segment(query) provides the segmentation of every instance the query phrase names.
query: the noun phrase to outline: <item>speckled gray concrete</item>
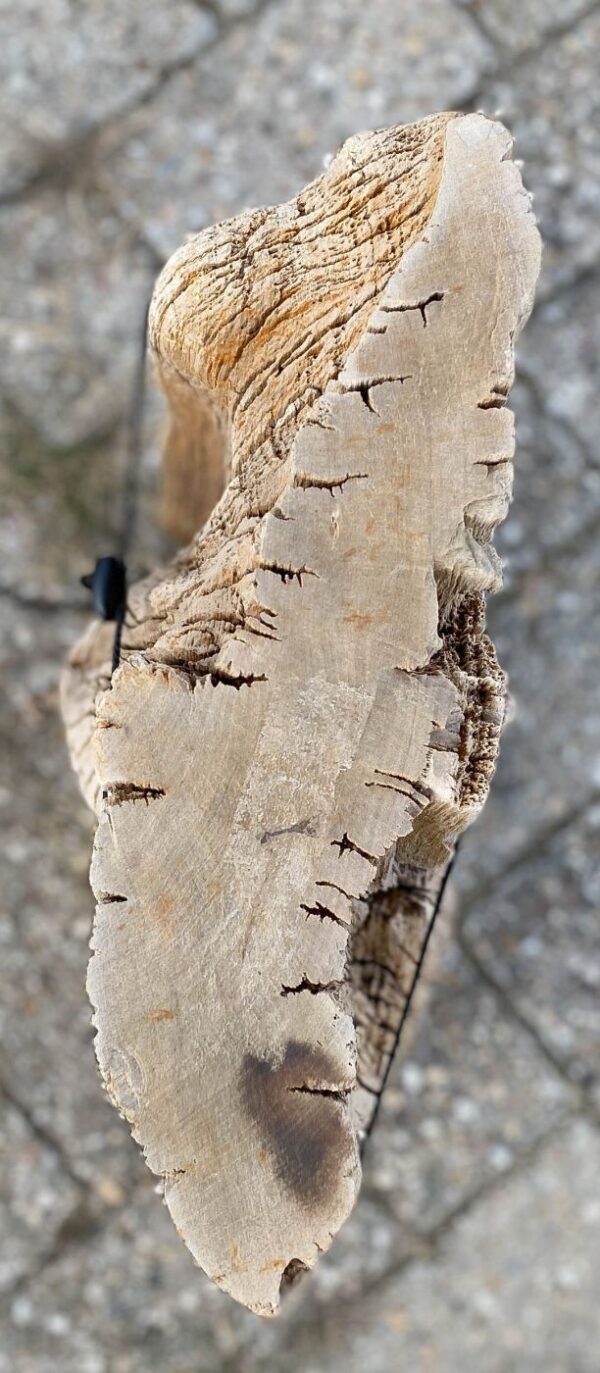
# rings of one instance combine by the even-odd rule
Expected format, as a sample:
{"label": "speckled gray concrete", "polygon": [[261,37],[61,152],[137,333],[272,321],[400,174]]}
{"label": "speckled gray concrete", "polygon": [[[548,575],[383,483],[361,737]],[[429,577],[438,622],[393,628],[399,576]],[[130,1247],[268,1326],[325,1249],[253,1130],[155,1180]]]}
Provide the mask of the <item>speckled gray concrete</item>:
{"label": "speckled gray concrete", "polygon": [[147,248],[134,240],[130,228],[122,223],[108,200],[86,185],[74,188],[68,195],[53,186],[43,186],[12,205],[0,207],[0,253],[7,270],[0,279],[0,307],[5,324],[0,340],[0,373],[5,394],[49,445],[71,446],[107,432],[129,393],[138,344],[133,321],[141,321],[156,267]]}
{"label": "speckled gray concrete", "polygon": [[212,51],[163,88],[154,108],[146,106],[113,127],[102,141],[100,176],[121,211],[164,257],[177,246],[184,234],[239,211],[240,207],[286,200],[321,169],[323,159],[356,130],[420,118],[435,108],[452,108],[470,97],[491,61],[491,49],[461,13],[452,13],[452,43],[447,43],[449,11],[446,0],[405,0],[400,7],[385,0],[332,0],[288,0],[266,6],[251,28],[232,27],[218,53]]}
{"label": "speckled gray concrete", "polygon": [[95,127],[142,98],[173,68],[190,58],[215,36],[216,24],[210,11],[194,4],[192,0],[171,0],[168,7],[139,0],[104,0],[101,7],[92,0],[79,0],[75,11],[68,0],[21,0],[18,17],[9,5],[0,7],[0,115],[3,131],[0,165],[4,192],[15,194],[33,175],[43,173],[48,160],[53,160],[58,172]]}
{"label": "speckled gray concrete", "polygon": [[510,672],[511,703],[500,761],[489,800],[462,849],[456,878],[464,893],[502,871],[506,864],[529,852],[533,837],[562,822],[598,793],[600,786],[600,714],[594,705],[600,673],[600,568],[595,527],[589,527],[583,486],[581,496],[583,532],[568,539],[566,549],[543,550],[539,565],[513,577],[510,593],[498,599],[488,617],[500,658]]}
{"label": "speckled gray concrete", "polygon": [[[536,198],[534,202],[546,243],[545,268],[542,291],[573,280],[584,265],[595,265],[600,247],[600,100],[597,75],[597,55],[600,38],[600,13],[595,5],[589,7],[588,17],[545,45],[536,44],[530,56],[526,49],[517,59],[507,54],[496,79],[482,85],[481,94],[487,107],[500,108],[517,138],[517,155],[527,160],[527,181]],[[513,26],[520,29],[520,5]],[[539,0],[540,13],[545,0]]]}
{"label": "speckled gray concrete", "polygon": [[462,929],[465,944],[474,954],[491,981],[510,995],[511,1001],[551,1056],[561,1063],[569,1077],[594,1094],[600,1105],[600,944],[597,915],[600,904],[600,802],[587,808],[585,816],[547,840],[529,860],[525,870],[518,869],[497,883],[484,905],[477,901],[465,917]]}
{"label": "speckled gray concrete", "polygon": [[553,35],[558,35],[575,27],[575,21],[583,16],[589,8],[588,0],[521,0],[516,13],[514,0],[457,0],[463,9],[470,13],[482,32],[498,45],[499,50],[505,49],[515,53],[520,53],[536,46]]}
{"label": "speckled gray concrete", "polygon": [[[600,1141],[597,1129],[579,1120],[547,1141],[525,1169],[519,1169],[492,1188],[476,1207],[458,1217],[451,1230],[438,1234],[430,1260],[408,1264],[379,1284],[360,1307],[352,1301],[323,1312],[283,1352],[274,1351],[268,1362],[270,1373],[381,1373],[406,1367],[418,1373],[514,1373],[596,1373],[600,1318],[596,1296],[600,1238],[600,1204],[596,1185],[600,1163]],[[251,1362],[253,1367],[268,1367],[262,1359]]]}
{"label": "speckled gray concrete", "polygon": [[[2,821],[0,952],[0,1227],[0,1373],[332,1373],[409,1367],[419,1373],[597,1373],[600,1155],[599,885],[596,861],[600,823],[599,592],[600,465],[597,436],[600,160],[597,68],[600,5],[580,0],[521,0],[450,0],[398,5],[386,0],[231,0],[124,3],[79,7],[28,0],[1,13],[0,362],[0,814]],[[290,1292],[279,1322],[261,1324],[208,1285],[178,1239],[127,1129],[107,1104],[96,1073],[84,983],[92,906],[87,877],[91,825],[68,772],[56,710],[60,661],[86,619],[78,577],[115,536],[124,449],[123,422],[146,295],[158,264],[185,233],[243,206],[289,197],[349,132],[447,107],[503,109],[514,126],[548,245],[541,297],[523,344],[521,378],[514,394],[520,444],[514,506],[499,538],[507,581],[489,616],[502,657],[511,673],[514,702],[491,802],[463,844],[412,1028],[408,1028],[366,1160],[363,1193],[355,1213],[313,1278]],[[165,545],[152,527],[161,407],[148,411],[142,513],[133,559],[140,571]]]}

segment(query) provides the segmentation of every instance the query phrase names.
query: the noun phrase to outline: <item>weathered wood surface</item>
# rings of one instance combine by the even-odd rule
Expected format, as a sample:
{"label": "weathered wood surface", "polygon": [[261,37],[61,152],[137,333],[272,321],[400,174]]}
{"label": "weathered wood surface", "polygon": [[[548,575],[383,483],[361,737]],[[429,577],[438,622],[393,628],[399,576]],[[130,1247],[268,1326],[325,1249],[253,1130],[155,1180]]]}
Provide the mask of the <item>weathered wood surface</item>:
{"label": "weathered wood surface", "polygon": [[100,814],[91,876],[98,902],[89,977],[101,1073],[154,1171],[163,1177],[167,1204],[184,1241],[212,1279],[257,1313],[275,1312],[283,1276],[313,1265],[353,1207],[360,1180],[359,1143],[371,1118],[454,841],[485,800],[497,753],[505,696],[505,682],[484,628],[484,597],[501,579],[490,539],[510,497],[514,422],[505,402],[513,376],[513,342],[530,310],[539,263],[539,238],[505,129],[480,115],[446,116],[350,140],[323,175],[287,206],[252,212],[201,234],[174,255],[158,281],[151,313],[151,342],[173,415],[170,460],[178,474],[199,458],[198,418],[211,409],[213,481],[229,484],[206,525],[170,567],[133,589],[121,665],[107,691],[110,628],[93,626],[73,655],[62,693],[70,743],[85,792]]}

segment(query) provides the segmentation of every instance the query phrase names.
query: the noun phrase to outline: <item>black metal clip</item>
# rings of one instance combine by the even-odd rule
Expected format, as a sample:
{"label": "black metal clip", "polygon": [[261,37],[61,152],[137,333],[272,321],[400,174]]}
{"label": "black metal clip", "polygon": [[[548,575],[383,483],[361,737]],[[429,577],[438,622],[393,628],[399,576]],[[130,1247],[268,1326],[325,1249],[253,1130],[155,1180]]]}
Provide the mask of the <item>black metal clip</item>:
{"label": "black metal clip", "polygon": [[81,578],[82,585],[91,591],[95,610],[102,619],[116,622],[115,635],[113,649],[112,672],[119,666],[122,629],[126,607],[127,584],[125,563],[117,557],[107,556],[97,560],[94,570]]}

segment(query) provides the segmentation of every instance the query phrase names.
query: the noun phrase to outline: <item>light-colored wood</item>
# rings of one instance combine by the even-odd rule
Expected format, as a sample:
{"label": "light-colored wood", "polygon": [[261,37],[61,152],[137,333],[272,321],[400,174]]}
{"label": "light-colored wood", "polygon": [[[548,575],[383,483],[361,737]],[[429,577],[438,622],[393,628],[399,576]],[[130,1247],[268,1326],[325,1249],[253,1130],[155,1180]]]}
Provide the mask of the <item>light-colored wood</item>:
{"label": "light-colored wood", "polygon": [[484,628],[484,595],[499,586],[499,564],[489,541],[510,499],[513,418],[504,404],[513,376],[515,338],[530,310],[539,263],[539,239],[505,129],[480,115],[441,116],[413,126],[352,138],[321,177],[287,206],[248,214],[201,234],[173,257],[157,283],[150,323],[152,345],[172,413],[178,465],[198,446],[193,420],[210,404],[227,489],[205,527],[169,568],[133,590],[120,669],[93,704],[107,652],[106,628],[94,627],[76,651],[64,687],[65,714],[86,793],[100,813],[91,876],[98,903],[89,976],[98,1057],[107,1087],[164,1184],[166,1202],[183,1239],[212,1280],[261,1315],[275,1312],[283,1279],[315,1263],[353,1206],[360,1181],[359,1145],[380,1091],[455,839],[485,800],[497,753],[505,696],[505,682]]}
{"label": "light-colored wood", "polygon": [[229,418],[226,410],[214,401],[212,390],[193,387],[172,368],[167,368],[164,363],[156,370],[169,399],[169,428],[162,467],[160,523],[180,543],[187,543],[205,523],[215,508],[231,475]]}

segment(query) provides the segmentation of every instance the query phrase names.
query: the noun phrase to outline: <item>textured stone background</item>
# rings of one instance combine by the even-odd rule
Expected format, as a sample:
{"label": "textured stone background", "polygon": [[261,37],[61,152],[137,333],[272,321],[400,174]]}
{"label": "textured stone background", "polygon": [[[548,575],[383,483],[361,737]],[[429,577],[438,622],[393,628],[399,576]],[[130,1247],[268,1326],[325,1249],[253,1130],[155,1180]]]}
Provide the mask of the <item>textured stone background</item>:
{"label": "textured stone background", "polygon": [[[0,1180],[0,1373],[279,1373],[391,1373],[598,1373],[600,1224],[600,962],[595,911],[600,893],[599,557],[600,479],[596,390],[600,344],[600,4],[572,0],[173,0],[24,0],[0,4],[0,300],[0,602],[2,809],[0,1088],[3,1098]],[[367,1165],[362,1201],[328,1259],[273,1325],[249,1317],[208,1285],[178,1240],[127,1130],[105,1101],[96,1075],[84,982],[92,904],[86,877],[91,827],[67,768],[57,713],[57,679],[62,657],[85,621],[77,579],[109,542],[123,457],[122,425],[145,300],[159,264],[185,233],[245,206],[290,196],[349,132],[446,108],[501,110],[515,131],[547,244],[542,290],[523,348],[515,397],[520,441],[514,506],[500,539],[508,574],[489,618],[513,685],[514,709],[492,798],[461,850],[453,904],[430,976],[430,1004],[397,1062]],[[152,520],[160,417],[152,406],[144,474],[144,513],[135,556],[141,569],[158,551]]]}

